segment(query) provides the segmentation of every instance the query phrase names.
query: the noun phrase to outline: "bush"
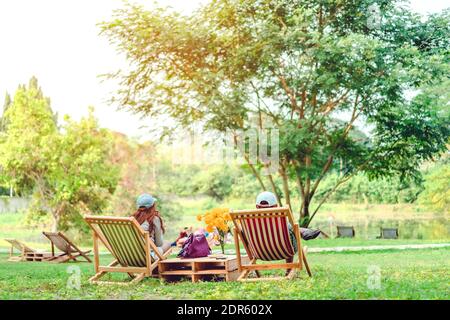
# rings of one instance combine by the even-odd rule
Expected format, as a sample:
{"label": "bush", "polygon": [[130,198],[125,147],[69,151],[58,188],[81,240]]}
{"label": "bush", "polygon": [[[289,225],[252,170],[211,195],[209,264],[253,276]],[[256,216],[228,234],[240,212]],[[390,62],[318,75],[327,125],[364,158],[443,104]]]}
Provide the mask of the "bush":
{"label": "bush", "polygon": [[194,180],[194,187],[196,192],[207,195],[211,197],[220,201],[231,194],[232,188],[235,178],[235,171],[231,167],[227,166],[215,166],[203,171],[196,176]]}
{"label": "bush", "polygon": [[[410,181],[402,181],[398,178],[371,180],[362,174],[359,174],[337,189],[335,193],[327,201],[337,203],[342,202],[365,203],[395,204],[400,203],[412,203],[416,201],[420,193],[423,189],[423,185]],[[318,199],[322,198],[328,190],[332,188],[338,178],[337,174],[333,173],[324,180],[319,190]]]}
{"label": "bush", "polygon": [[448,213],[450,209],[450,157],[448,160],[441,163],[432,168],[425,176],[424,191],[420,195],[419,199],[419,203],[423,205],[427,208],[433,211],[437,212]]}

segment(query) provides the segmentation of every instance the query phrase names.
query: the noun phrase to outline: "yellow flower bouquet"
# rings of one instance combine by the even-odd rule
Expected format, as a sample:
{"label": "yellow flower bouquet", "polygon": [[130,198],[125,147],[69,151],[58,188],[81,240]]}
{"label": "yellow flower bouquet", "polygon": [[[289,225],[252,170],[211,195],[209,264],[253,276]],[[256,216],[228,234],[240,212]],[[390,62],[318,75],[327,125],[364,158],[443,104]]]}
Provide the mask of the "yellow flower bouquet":
{"label": "yellow flower bouquet", "polygon": [[224,248],[225,246],[225,239],[226,235],[230,232],[231,228],[230,227],[231,217],[229,213],[229,209],[225,208],[215,208],[208,211],[203,214],[198,215],[197,218],[198,221],[203,221],[206,225],[206,231],[211,233],[217,231],[219,236],[219,240],[223,255],[225,252]]}

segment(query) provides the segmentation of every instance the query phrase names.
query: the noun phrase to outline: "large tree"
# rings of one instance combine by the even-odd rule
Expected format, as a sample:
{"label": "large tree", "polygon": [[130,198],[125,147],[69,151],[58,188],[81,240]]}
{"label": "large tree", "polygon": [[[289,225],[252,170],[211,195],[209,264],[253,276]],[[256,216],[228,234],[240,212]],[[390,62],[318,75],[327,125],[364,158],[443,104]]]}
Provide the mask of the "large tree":
{"label": "large tree", "polygon": [[37,80],[32,79],[29,86],[20,86],[4,116],[7,124],[6,129],[0,139],[0,165],[9,182],[16,188],[32,194],[32,204],[29,209],[29,217],[34,220],[44,217],[51,217],[53,230],[66,229],[74,225],[78,226],[82,218],[82,213],[99,213],[107,204],[107,200],[115,188],[117,181],[117,171],[109,159],[112,145],[109,133],[100,129],[92,114],[78,122],[66,118],[61,130],[57,128],[55,115],[51,109],[49,99],[43,95],[37,84]]}
{"label": "large tree", "polygon": [[[113,100],[123,107],[148,116],[169,115],[185,126],[199,121],[208,130],[234,132],[238,140],[238,131],[252,128],[255,118],[257,127],[264,128],[269,121],[280,133],[279,172],[261,176],[271,163],[266,162],[248,163],[262,189],[273,189],[281,202],[292,205],[291,196],[292,180],[301,196],[299,210],[303,225],[307,226],[327,198],[327,194],[311,209],[311,203],[323,178],[332,170],[340,170],[340,178],[328,191],[328,195],[357,172],[364,172],[373,178],[396,175],[404,178],[418,176],[419,164],[444,150],[449,134],[448,119],[438,115],[426,93],[419,89],[438,81],[448,73],[449,23],[448,11],[425,20],[399,5],[399,1],[281,0],[214,0],[189,16],[183,16],[161,7],[148,11],[139,6],[129,6],[116,12],[112,20],[102,24],[102,31],[130,61],[130,69],[111,74],[123,85]],[[362,139],[355,129],[357,124],[369,134],[369,139]],[[274,174],[282,179],[282,192],[277,191]]]}

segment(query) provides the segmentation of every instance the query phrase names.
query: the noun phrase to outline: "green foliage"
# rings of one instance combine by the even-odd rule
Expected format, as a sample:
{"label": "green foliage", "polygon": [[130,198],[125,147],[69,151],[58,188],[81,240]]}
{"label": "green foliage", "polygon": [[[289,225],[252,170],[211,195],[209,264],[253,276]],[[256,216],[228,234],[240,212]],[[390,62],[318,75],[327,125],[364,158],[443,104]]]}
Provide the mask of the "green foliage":
{"label": "green foliage", "polygon": [[120,168],[120,178],[116,189],[106,211],[115,215],[128,215],[135,211],[135,202],[138,195],[144,192],[148,192],[152,193],[155,189],[155,173],[154,169],[155,165],[155,147],[150,143],[140,143],[130,140],[124,135],[117,133],[112,133],[113,149],[111,156],[111,161]]}
{"label": "green foliage", "polygon": [[230,195],[234,181],[233,171],[231,170],[229,166],[215,166],[201,172],[194,179],[194,188],[200,193],[205,194],[213,198],[218,200],[222,200],[226,197]]}
{"label": "green foliage", "polygon": [[6,92],[3,107],[2,113],[3,117],[0,117],[0,132],[4,132],[6,129],[7,124],[6,122],[5,115],[8,109],[12,102],[11,97],[8,92]]}
{"label": "green foliage", "polygon": [[157,200],[157,207],[161,215],[162,216],[167,227],[167,229],[171,229],[170,231],[174,232],[173,223],[178,221],[181,219],[184,212],[184,207],[175,201],[169,196],[164,194],[154,193]]}
{"label": "green foliage", "polygon": [[[437,85],[448,73],[448,11],[423,19],[393,1],[361,1],[213,0],[190,16],[182,16],[164,8],[156,8],[151,11],[132,5],[117,11],[111,21],[101,24],[102,31],[119,50],[127,55],[130,65],[128,71],[115,73],[111,77],[118,78],[122,86],[114,100],[123,106],[147,116],[167,115],[176,119],[178,124],[186,126],[198,121],[207,129],[219,132],[245,130],[256,126],[250,119],[259,119],[257,127],[269,124],[280,131],[280,170],[277,174],[282,181],[282,193],[278,189],[273,176],[261,177],[262,162],[251,168],[265,190],[268,186],[289,204],[292,185],[298,186],[296,192],[301,198],[300,210],[303,217],[314,217],[323,202],[311,213],[310,206],[322,181],[329,172],[338,170],[341,174],[329,193],[321,198],[325,201],[338,186],[360,171],[372,178],[397,177],[403,180],[420,177],[420,164],[443,152],[450,133],[448,122],[436,108],[436,95],[423,87]],[[378,4],[383,17],[378,28],[373,28],[367,23],[373,17],[369,6]],[[358,122],[373,129],[368,137],[362,137],[355,128]],[[222,186],[229,184],[220,180],[212,182]],[[407,93],[420,92],[408,100]],[[297,183],[288,184],[290,178]],[[218,196],[213,189],[209,193]]]}
{"label": "green foliage", "polygon": [[[397,177],[372,180],[362,174],[355,176],[335,192],[329,199],[331,203],[355,203],[378,204],[387,204],[412,203],[416,201],[418,196],[423,189],[423,186],[412,181],[402,181]],[[320,199],[329,189],[333,187],[339,178],[338,174],[333,173],[325,179],[318,191],[317,198]]]}
{"label": "green foliage", "polygon": [[250,199],[255,200],[257,195],[258,194],[263,191],[261,187],[255,179],[251,173],[246,170],[241,169],[236,173],[235,178],[233,182],[232,189],[230,196],[237,199]]}
{"label": "green foliage", "polygon": [[81,213],[99,213],[105,206],[110,195],[114,190],[117,180],[117,171],[109,160],[109,154],[111,149],[110,136],[108,132],[99,128],[91,109],[89,116],[78,122],[72,121],[67,116],[60,132],[56,126],[55,115],[50,108],[49,99],[44,97],[37,84],[37,80],[33,78],[28,87],[20,86],[15,95],[12,103],[6,112],[7,128],[0,145],[0,164],[9,181],[14,187],[31,192],[33,196],[33,202],[29,209],[30,220],[41,220],[50,217],[53,221],[53,230],[60,229],[65,230],[73,226],[80,228],[82,220]]}
{"label": "green foliage", "polygon": [[180,196],[191,196],[197,193],[198,189],[195,183],[195,178],[202,170],[200,166],[194,165],[173,165],[170,160],[164,157],[161,157],[157,164],[157,174],[159,183],[157,188],[159,192],[167,194],[174,194]]}
{"label": "green foliage", "polygon": [[419,199],[419,203],[423,204],[429,209],[436,212],[441,212],[447,214],[450,212],[450,158],[448,157],[438,165],[434,167],[426,174],[425,178],[424,191],[420,195]]}
{"label": "green foliage", "polygon": [[161,193],[181,197],[188,197],[205,195],[213,198],[212,201],[221,201],[229,197],[240,198],[254,198],[258,192],[261,192],[261,188],[252,175],[248,170],[243,170],[237,166],[231,165],[210,165],[201,167],[197,165],[180,164],[171,166],[167,160],[160,158],[157,164],[156,174],[159,182],[156,190]]}
{"label": "green foliage", "polygon": [[145,192],[150,193],[158,199],[157,206],[166,224],[178,220],[181,209],[179,205],[171,199],[169,195],[172,188],[177,189],[173,184],[177,180],[170,180],[170,170],[166,171],[166,175],[161,174],[158,169],[166,163],[158,159],[156,147],[151,142],[139,143],[129,139],[124,135],[117,133],[113,133],[114,146],[111,159],[120,169],[120,178],[118,182],[117,187],[105,211],[114,215],[125,216],[130,215],[136,211],[136,199],[138,195]]}
{"label": "green foliage", "polygon": [[19,186],[23,189],[30,189],[34,187],[35,178],[34,174],[48,171],[50,166],[47,160],[52,154],[51,146],[56,142],[57,128],[47,99],[42,96],[42,92],[35,86],[28,87],[20,86],[15,95],[13,103],[9,107],[3,118],[8,123],[7,130],[3,135],[1,147],[1,165],[4,172],[10,176],[11,181],[14,186]]}
{"label": "green foliage", "polygon": [[83,226],[87,229],[81,214],[98,214],[103,211],[116,187],[118,176],[118,169],[110,162],[111,142],[112,138],[110,132],[99,127],[91,111],[88,117],[82,118],[78,123],[67,118],[62,127],[63,133],[59,137],[59,143],[53,146],[53,166],[46,180],[51,186],[53,197],[50,203],[50,207],[61,209],[59,227],[64,230],[72,226],[78,227]]}

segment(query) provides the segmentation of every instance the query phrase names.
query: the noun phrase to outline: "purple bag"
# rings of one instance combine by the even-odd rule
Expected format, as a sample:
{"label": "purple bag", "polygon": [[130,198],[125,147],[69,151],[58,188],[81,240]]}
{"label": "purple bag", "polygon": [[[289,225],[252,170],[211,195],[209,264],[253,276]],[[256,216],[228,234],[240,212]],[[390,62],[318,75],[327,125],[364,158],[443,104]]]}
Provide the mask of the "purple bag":
{"label": "purple bag", "polygon": [[191,234],[184,244],[178,256],[180,258],[197,258],[206,257],[211,254],[211,250],[209,246],[206,238],[204,234],[196,234],[198,235]]}

